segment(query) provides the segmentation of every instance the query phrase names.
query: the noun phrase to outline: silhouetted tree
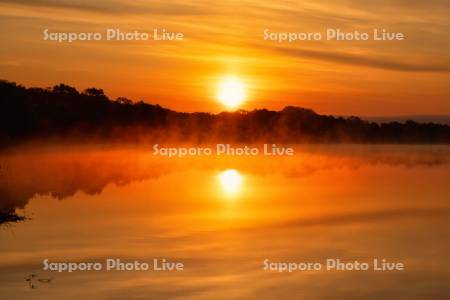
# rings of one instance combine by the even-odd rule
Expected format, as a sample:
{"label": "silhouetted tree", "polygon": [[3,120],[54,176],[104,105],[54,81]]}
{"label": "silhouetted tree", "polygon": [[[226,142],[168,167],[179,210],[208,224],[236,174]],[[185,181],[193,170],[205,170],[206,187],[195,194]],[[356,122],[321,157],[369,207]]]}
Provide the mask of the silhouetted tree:
{"label": "silhouetted tree", "polygon": [[126,98],[120,97],[113,101],[106,96],[102,89],[90,88],[81,93],[71,86],[60,84],[50,88],[27,88],[8,81],[0,81],[0,144],[5,144],[30,138],[62,137],[117,139],[137,137],[143,133],[156,133],[160,136],[171,136],[183,140],[203,142],[217,140],[221,142],[252,142],[257,141],[274,142],[305,143],[450,143],[450,126],[441,124],[419,123],[409,120],[404,123],[392,122],[379,124],[362,120],[353,116],[346,118],[320,115],[309,109],[289,106],[278,112],[265,109],[249,111],[224,112],[215,115],[207,113],[180,113],[141,101],[133,102]]}

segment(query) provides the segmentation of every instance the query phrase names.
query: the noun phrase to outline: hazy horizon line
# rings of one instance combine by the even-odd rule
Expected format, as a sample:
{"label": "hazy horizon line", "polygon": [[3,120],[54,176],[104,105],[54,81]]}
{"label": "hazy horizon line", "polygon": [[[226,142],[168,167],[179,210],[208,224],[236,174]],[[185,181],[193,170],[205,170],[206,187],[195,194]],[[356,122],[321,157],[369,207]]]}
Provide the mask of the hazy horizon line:
{"label": "hazy horizon line", "polygon": [[[120,98],[126,98],[134,103],[143,102],[147,104],[159,106],[165,109],[180,113],[205,113],[214,115],[218,115],[222,113],[230,113],[242,111],[243,112],[248,112],[256,110],[265,110],[279,112],[289,107],[293,107],[311,110],[319,115],[328,116],[348,118],[349,117],[357,117],[363,120],[377,123],[390,122],[404,122],[410,120],[421,123],[432,123],[450,125],[450,114],[406,114],[378,115],[350,114],[328,113],[322,113],[311,107],[292,105],[285,105],[280,109],[271,109],[264,107],[254,107],[250,109],[241,109],[229,110],[225,109],[217,112],[211,111],[200,111],[196,110],[188,111],[182,111],[157,103],[142,99],[137,100],[128,98],[123,96],[116,97],[115,99],[111,98],[106,94],[103,94],[110,100],[116,100]],[[51,89],[56,86],[63,84],[75,88],[80,93],[84,93],[72,85],[61,82],[52,86],[43,87],[35,86],[26,86],[17,82],[4,79],[0,79],[2,82],[13,83],[24,88],[29,89],[37,88],[42,89]],[[104,91],[102,88],[95,88],[97,89]],[[96,87],[89,87],[92,88]]]}

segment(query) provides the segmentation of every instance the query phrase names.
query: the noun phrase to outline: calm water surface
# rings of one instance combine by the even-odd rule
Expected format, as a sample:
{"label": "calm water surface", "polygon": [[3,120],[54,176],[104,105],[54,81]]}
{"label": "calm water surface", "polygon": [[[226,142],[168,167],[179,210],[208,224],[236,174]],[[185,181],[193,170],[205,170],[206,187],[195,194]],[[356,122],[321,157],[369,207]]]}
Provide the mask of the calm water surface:
{"label": "calm water surface", "polygon": [[[31,219],[18,223],[0,225],[0,298],[5,299],[443,299],[450,297],[450,146],[355,146],[341,145],[337,146],[298,146],[294,157],[242,157],[164,158],[152,156],[151,147],[109,146],[36,146],[5,150],[0,155],[0,209],[15,210]],[[186,270],[179,272],[158,272],[148,271],[120,272],[116,271],[59,273],[42,270],[42,261],[47,258],[56,262],[103,261],[107,258],[120,258],[125,261],[140,260],[150,262],[154,257],[183,262]],[[393,272],[353,271],[311,271],[287,273],[264,271],[263,260],[268,259],[274,262],[324,262],[328,258],[339,258],[344,261],[371,262],[374,257],[405,263],[406,270]],[[36,289],[31,289],[25,280],[31,273],[40,278],[52,278],[51,284],[36,282]]]}

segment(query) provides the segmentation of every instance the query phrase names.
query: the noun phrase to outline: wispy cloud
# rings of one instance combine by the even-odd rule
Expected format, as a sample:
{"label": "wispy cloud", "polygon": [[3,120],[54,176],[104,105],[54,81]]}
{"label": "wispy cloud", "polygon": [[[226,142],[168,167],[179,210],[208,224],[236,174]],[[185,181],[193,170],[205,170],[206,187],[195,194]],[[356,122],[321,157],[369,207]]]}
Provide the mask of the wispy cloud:
{"label": "wispy cloud", "polygon": [[317,50],[313,50],[298,48],[294,48],[272,47],[274,51],[300,59],[312,59],[332,62],[349,65],[370,67],[391,70],[407,72],[443,72],[447,73],[450,72],[450,65],[439,65],[423,63],[423,64],[410,63],[376,57],[358,55],[340,52],[332,52]]}
{"label": "wispy cloud", "polygon": [[122,1],[66,1],[44,0],[0,0],[1,3],[31,7],[36,7],[71,10],[86,11],[94,13],[111,14],[143,14],[166,15],[176,16],[179,15],[201,15],[207,13],[207,9],[208,8],[191,4],[179,3],[175,2],[153,1],[151,3],[139,1],[128,2]]}

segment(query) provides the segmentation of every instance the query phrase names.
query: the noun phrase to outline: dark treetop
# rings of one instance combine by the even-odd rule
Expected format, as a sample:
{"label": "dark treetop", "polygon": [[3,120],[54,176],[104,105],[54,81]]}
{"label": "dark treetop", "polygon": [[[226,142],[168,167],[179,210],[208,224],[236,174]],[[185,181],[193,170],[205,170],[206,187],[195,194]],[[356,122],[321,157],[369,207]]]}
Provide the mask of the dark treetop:
{"label": "dark treetop", "polygon": [[272,142],[295,143],[435,143],[446,144],[450,143],[450,129],[448,125],[407,121],[403,123],[393,122],[379,124],[362,120],[356,117],[343,118],[317,114],[313,110],[289,106],[280,111],[272,111],[265,109],[258,109],[251,111],[223,112],[218,114],[202,113],[187,113],[177,112],[141,101],[135,102],[125,98],[109,99],[101,89],[91,88],[81,92],[65,84],[60,84],[51,88],[28,88],[6,81],[0,81],[0,144],[6,145],[30,139],[56,138],[90,140],[99,139],[123,141],[159,141],[163,139],[186,142]]}

